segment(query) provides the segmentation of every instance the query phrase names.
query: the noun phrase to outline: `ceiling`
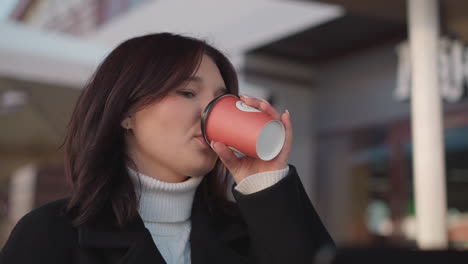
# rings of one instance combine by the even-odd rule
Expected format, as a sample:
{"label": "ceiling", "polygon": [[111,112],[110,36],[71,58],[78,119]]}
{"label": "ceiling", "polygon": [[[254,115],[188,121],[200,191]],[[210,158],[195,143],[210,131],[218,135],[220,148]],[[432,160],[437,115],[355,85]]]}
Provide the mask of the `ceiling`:
{"label": "ceiling", "polygon": [[[406,11],[406,0],[379,1],[371,0],[302,0],[306,2],[317,2],[340,5],[345,11],[345,15],[317,26],[311,27],[298,33],[278,40],[249,51],[248,56],[260,55],[294,61],[306,65],[313,66],[325,61],[342,57],[354,52],[358,52],[380,44],[401,42],[407,38]],[[468,1],[460,0],[441,0],[441,34],[459,37],[468,43]],[[253,69],[247,65],[246,73],[253,72],[258,73],[259,69]]]}
{"label": "ceiling", "polygon": [[342,15],[342,9],[337,6],[316,2],[290,1],[252,0],[222,1],[216,0],[194,1],[184,1],[161,0],[157,1],[149,1],[125,15],[118,17],[102,27],[88,35],[87,39],[113,47],[128,38],[152,32],[173,32],[205,39],[228,55],[235,66],[242,67],[245,52],[256,47],[261,46],[281,38],[333,19]]}
{"label": "ceiling", "polygon": [[42,83],[22,81],[0,76],[0,97],[6,91],[14,91],[24,93],[26,97],[25,104],[8,110],[0,109],[0,122],[3,126],[0,130],[0,155],[20,152],[25,153],[32,152],[36,153],[59,149],[73,106],[78,97],[81,90],[72,88]]}
{"label": "ceiling", "polygon": [[305,64],[314,65],[318,63],[345,55],[349,53],[361,50],[378,44],[405,38],[406,34],[406,27],[404,23],[400,22],[383,20],[369,17],[348,14],[331,21],[320,25],[316,27],[312,27],[299,33],[279,40],[251,51],[250,54],[260,54],[273,56],[296,61]]}
{"label": "ceiling", "polygon": [[[307,2],[319,2],[331,4],[336,4],[341,6],[350,14],[366,16],[391,21],[406,23],[407,15],[406,0],[379,1],[371,0],[304,0]],[[464,0],[439,0],[440,6],[440,13],[442,32],[453,34],[463,39],[468,43],[468,1]]]}

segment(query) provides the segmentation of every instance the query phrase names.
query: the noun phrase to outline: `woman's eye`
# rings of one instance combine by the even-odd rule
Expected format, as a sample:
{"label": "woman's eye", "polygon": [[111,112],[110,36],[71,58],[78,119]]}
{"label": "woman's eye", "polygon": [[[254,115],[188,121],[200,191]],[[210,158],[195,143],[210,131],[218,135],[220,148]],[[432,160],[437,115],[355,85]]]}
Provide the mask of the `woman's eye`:
{"label": "woman's eye", "polygon": [[190,91],[179,91],[178,93],[183,96],[187,98],[192,98],[196,95],[192,92]]}

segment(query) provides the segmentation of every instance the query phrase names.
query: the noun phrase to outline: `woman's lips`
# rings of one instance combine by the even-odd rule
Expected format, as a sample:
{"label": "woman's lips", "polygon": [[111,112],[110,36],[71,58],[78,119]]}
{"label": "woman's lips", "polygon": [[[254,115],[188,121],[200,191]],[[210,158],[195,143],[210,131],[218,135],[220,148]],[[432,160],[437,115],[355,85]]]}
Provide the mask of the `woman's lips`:
{"label": "woman's lips", "polygon": [[200,141],[203,145],[208,146],[208,145],[205,141],[204,137],[200,135],[199,136],[195,136],[196,139]]}

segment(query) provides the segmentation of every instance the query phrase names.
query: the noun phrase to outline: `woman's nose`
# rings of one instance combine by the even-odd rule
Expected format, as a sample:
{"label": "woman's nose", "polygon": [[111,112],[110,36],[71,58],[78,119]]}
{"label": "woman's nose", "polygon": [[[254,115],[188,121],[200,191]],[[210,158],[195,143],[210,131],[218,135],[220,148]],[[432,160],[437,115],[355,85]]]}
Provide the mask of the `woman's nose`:
{"label": "woman's nose", "polygon": [[208,105],[214,98],[214,97],[212,98],[208,98],[201,101],[200,108],[200,118],[202,117],[203,113]]}
{"label": "woman's nose", "polygon": [[200,99],[201,105],[200,105],[201,107],[201,115],[202,115],[207,106],[214,100],[220,96],[218,95],[211,95],[209,96],[205,96],[201,101]]}

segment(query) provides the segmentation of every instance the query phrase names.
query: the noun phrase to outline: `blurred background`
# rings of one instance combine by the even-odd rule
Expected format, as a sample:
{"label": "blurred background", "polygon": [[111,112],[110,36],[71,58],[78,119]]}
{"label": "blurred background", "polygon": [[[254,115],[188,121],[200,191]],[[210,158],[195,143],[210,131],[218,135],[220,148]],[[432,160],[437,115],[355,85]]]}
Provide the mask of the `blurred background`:
{"label": "blurred background", "polygon": [[[408,52],[407,2],[403,0],[324,0],[320,1],[252,0],[222,1],[118,0],[0,0],[0,248],[5,241],[15,223],[27,212],[50,201],[66,196],[69,191],[63,175],[63,151],[60,147],[70,114],[83,86],[99,63],[111,49],[127,38],[153,32],[169,31],[203,38],[226,53],[239,71],[241,93],[268,99],[280,112],[286,108],[291,112],[295,136],[290,162],[297,167],[307,192],[332,236],[339,245],[415,246],[416,229],[412,160],[413,155],[409,93],[410,87],[410,64]],[[442,87],[445,173],[447,200],[447,232],[450,247],[468,250],[468,43],[468,0],[439,0],[440,26],[439,73]]]}

